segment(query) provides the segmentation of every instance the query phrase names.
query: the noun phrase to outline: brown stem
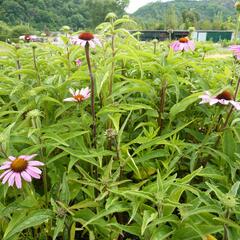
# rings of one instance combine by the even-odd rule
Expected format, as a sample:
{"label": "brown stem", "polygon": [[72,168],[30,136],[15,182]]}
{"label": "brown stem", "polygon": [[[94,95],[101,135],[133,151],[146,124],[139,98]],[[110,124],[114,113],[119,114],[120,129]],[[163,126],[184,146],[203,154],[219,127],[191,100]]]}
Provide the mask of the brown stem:
{"label": "brown stem", "polygon": [[93,75],[92,70],[90,58],[89,47],[89,43],[87,42],[85,47],[85,51],[88,67],[91,83],[91,108],[93,124],[92,130],[93,140],[92,146],[95,148],[96,148],[96,123],[95,106],[95,84]]}
{"label": "brown stem", "polygon": [[[18,58],[16,61],[17,66],[17,70],[20,70],[21,68],[20,62]],[[21,80],[21,76],[22,75],[18,74],[18,79]]]}
{"label": "brown stem", "polygon": [[[221,130],[225,129],[229,121],[231,115],[234,109],[234,106],[231,106],[230,110],[227,115],[225,122]],[[240,83],[240,79],[239,77],[236,88],[233,98],[234,102],[235,101],[239,91]]]}

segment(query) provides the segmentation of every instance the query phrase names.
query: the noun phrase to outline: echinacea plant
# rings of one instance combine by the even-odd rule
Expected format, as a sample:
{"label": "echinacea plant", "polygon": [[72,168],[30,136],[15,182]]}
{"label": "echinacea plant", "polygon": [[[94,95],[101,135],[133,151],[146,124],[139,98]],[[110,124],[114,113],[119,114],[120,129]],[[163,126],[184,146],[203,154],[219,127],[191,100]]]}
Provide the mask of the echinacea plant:
{"label": "echinacea plant", "polygon": [[86,88],[82,88],[80,91],[79,89],[75,91],[74,89],[70,88],[69,91],[72,95],[72,97],[64,99],[63,101],[66,102],[77,102],[79,103],[89,98],[91,94],[90,91],[90,90],[87,86]]}
{"label": "echinacea plant", "polygon": [[77,38],[76,36],[72,37],[71,38],[71,43],[77,45],[82,45],[80,46],[85,47],[87,43],[91,46],[89,47],[95,48],[96,46],[97,45],[101,47],[102,45],[99,39],[93,34],[89,32],[85,32],[81,33]]}
{"label": "echinacea plant", "polygon": [[210,105],[218,104],[227,105],[231,104],[231,105],[235,107],[236,110],[240,110],[240,102],[234,101],[233,98],[232,94],[228,91],[226,90],[215,96],[212,96],[209,91],[207,91],[202,95],[198,98],[200,98],[203,100],[199,103],[202,104],[208,103]]}
{"label": "echinacea plant", "polygon": [[182,51],[193,51],[195,50],[195,46],[194,42],[187,37],[183,37],[179,39],[180,40],[174,41],[174,42],[170,44],[170,46],[175,52]]}
{"label": "echinacea plant", "polygon": [[234,56],[237,60],[240,60],[240,45],[233,45],[229,47],[229,51],[230,50],[233,52]]}
{"label": "echinacea plant", "polygon": [[2,179],[2,184],[5,184],[7,181],[9,186],[13,186],[15,184],[18,189],[22,188],[22,179],[23,179],[28,182],[32,182],[32,178],[39,179],[42,172],[38,167],[40,166],[44,166],[43,162],[37,161],[32,159],[38,155],[36,154],[32,154],[34,155],[22,155],[18,157],[9,156],[7,161],[4,162],[0,168],[0,170],[4,170],[4,172],[0,175],[0,179]]}

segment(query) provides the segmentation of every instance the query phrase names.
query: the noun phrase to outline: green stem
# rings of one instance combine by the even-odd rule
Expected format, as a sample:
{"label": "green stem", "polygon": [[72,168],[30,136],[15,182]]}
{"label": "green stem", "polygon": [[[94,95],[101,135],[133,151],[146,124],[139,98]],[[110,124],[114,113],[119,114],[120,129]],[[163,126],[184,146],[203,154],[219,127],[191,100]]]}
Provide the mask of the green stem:
{"label": "green stem", "polygon": [[33,49],[33,58],[34,68],[37,74],[37,80],[38,86],[41,86],[41,81],[38,69],[37,65],[36,56],[36,52],[35,54],[36,48],[36,47],[31,48]]}
{"label": "green stem", "polygon": [[112,56],[111,71],[109,85],[109,96],[113,95],[112,94],[113,82],[113,78],[115,70],[115,60],[114,60],[116,52],[115,54],[115,36],[116,35],[112,34],[111,41]]}
{"label": "green stem", "polygon": [[235,33],[234,39],[234,43],[237,44],[239,29],[239,21],[240,15],[238,12],[237,14],[237,21]]}

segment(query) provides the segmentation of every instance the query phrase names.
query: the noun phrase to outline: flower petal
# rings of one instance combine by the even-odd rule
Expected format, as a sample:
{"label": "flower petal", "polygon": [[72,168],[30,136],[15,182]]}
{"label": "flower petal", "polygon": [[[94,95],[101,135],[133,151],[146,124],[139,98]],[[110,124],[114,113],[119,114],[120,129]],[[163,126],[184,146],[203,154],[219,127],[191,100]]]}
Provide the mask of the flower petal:
{"label": "flower petal", "polygon": [[9,156],[8,159],[12,161],[14,161],[16,158],[17,157]]}
{"label": "flower petal", "polygon": [[5,175],[11,171],[11,169],[5,171],[0,175],[0,179],[2,179]]}
{"label": "flower petal", "polygon": [[62,101],[66,102],[77,102],[77,100],[71,97],[72,98],[67,98]]}
{"label": "flower petal", "polygon": [[39,168],[32,166],[28,166],[27,168],[34,172],[38,174],[41,174],[42,172]]}
{"label": "flower petal", "polygon": [[240,110],[240,102],[232,101],[229,102],[238,110]]}
{"label": "flower petal", "polygon": [[15,172],[11,171],[7,173],[4,177],[2,181],[2,184],[5,184],[9,178],[9,177]]}
{"label": "flower petal", "polygon": [[21,177],[19,173],[15,173],[15,182],[18,189],[22,188],[22,182]]}
{"label": "flower petal", "polygon": [[22,155],[18,157],[21,158],[27,161],[31,160],[32,159],[36,156],[37,156],[37,154],[34,154],[30,155]]}
{"label": "flower petal", "polygon": [[27,168],[26,171],[31,177],[38,179],[40,179],[40,175],[34,172]]}
{"label": "flower petal", "polygon": [[44,166],[44,163],[43,163],[39,161],[29,161],[28,164],[28,166]]}
{"label": "flower petal", "polygon": [[1,170],[9,169],[11,165],[11,161],[10,164],[8,161],[7,163],[2,163],[4,164],[0,167],[0,171]]}
{"label": "flower petal", "polygon": [[9,178],[8,180],[8,184],[9,186],[13,186],[15,178],[15,174],[17,173],[13,173]]}
{"label": "flower petal", "polygon": [[25,171],[24,171],[20,173],[22,174],[21,175],[24,180],[28,182],[31,182],[32,180],[31,176]]}

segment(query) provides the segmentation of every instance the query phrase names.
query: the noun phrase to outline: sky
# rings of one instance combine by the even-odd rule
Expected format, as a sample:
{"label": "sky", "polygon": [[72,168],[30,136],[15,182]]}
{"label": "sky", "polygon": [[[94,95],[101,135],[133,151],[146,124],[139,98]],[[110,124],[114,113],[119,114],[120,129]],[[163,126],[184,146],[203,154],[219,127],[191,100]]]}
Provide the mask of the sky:
{"label": "sky", "polygon": [[130,0],[130,3],[127,9],[126,8],[127,13],[132,13],[134,12],[139,8],[147,4],[148,3],[158,1],[156,0]]}

